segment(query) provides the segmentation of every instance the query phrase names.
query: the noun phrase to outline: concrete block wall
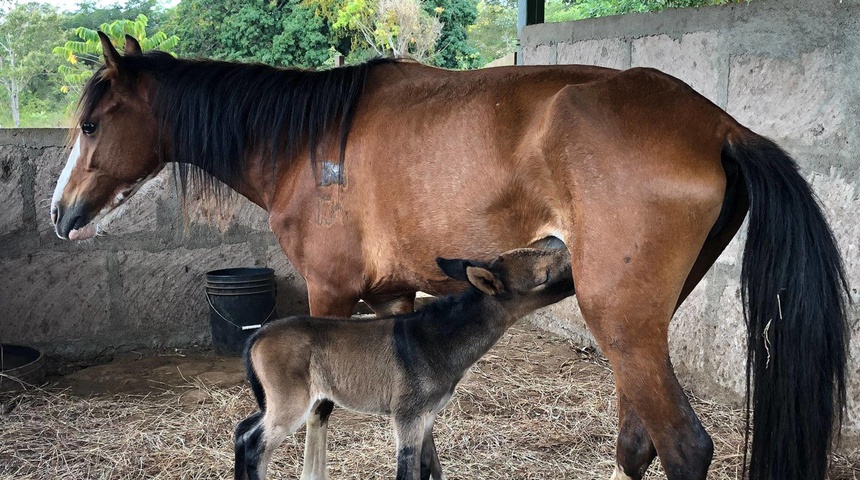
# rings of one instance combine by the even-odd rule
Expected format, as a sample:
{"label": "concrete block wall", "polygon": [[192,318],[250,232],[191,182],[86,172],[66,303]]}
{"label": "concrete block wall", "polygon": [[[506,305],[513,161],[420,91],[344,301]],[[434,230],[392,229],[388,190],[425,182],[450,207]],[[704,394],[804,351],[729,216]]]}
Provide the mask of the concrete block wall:
{"label": "concrete block wall", "polygon": [[[823,204],[843,253],[855,303],[850,312],[851,329],[850,400],[846,430],[847,445],[860,446],[860,312],[857,305],[860,294],[860,115],[860,0],[757,0],[748,4],[677,10],[525,27],[522,40],[524,64],[592,64],[622,69],[639,66],[656,67],[683,80],[752,129],[775,140],[795,158]],[[745,328],[741,311],[739,277],[743,235],[735,239],[677,314],[670,330],[671,356],[682,383],[704,397],[740,403],[744,389]],[[587,344],[593,344],[573,299],[538,313],[534,319],[543,326]]]}
{"label": "concrete block wall", "polygon": [[181,200],[168,169],[161,173],[150,190],[130,199],[123,214],[106,226],[106,235],[80,244],[61,240],[53,233],[49,216],[49,205],[55,182],[67,159],[66,131],[59,129],[0,130],[0,315],[0,342],[33,345],[54,356],[85,359],[130,349],[153,347],[180,347],[210,344],[208,307],[204,294],[204,275],[208,270],[244,266],[268,266],[275,269],[279,284],[278,311],[282,315],[307,313],[307,295],[304,281],[292,267],[269,230],[265,212],[240,196],[219,206],[212,199],[191,197],[187,221],[183,219]]}

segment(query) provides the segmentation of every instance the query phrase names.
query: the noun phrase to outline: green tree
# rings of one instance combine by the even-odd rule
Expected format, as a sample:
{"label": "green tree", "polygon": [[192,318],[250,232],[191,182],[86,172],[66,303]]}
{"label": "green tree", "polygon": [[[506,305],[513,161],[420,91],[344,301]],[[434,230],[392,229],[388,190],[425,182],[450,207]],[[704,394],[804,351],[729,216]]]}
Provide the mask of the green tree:
{"label": "green tree", "polygon": [[46,46],[58,43],[62,40],[62,30],[60,26],[60,17],[52,7],[33,3],[16,5],[0,18],[0,96],[11,117],[13,123],[17,128],[21,123],[21,101],[38,77],[48,77],[56,68],[57,62]]}
{"label": "green tree", "polygon": [[84,27],[94,30],[98,30],[99,26],[105,23],[110,23],[116,19],[132,19],[142,15],[147,16],[148,24],[146,28],[147,34],[151,35],[161,29],[167,17],[166,11],[159,0],[127,0],[123,5],[117,4],[101,7],[97,6],[94,0],[84,0],[79,3],[75,12],[65,16],[63,23],[63,29],[72,30],[79,27]]}
{"label": "green tree", "polygon": [[480,0],[477,6],[477,18],[474,24],[468,27],[468,43],[478,54],[478,67],[516,51],[517,41],[516,31],[517,19],[517,11],[515,2],[508,0]]}
{"label": "green tree", "polygon": [[424,0],[424,8],[428,11],[438,12],[438,17],[442,25],[442,31],[436,47],[436,57],[431,60],[433,64],[448,68],[468,68],[476,66],[479,60],[479,52],[467,43],[469,26],[475,23],[477,16],[477,0]]}
{"label": "green tree", "polygon": [[[85,27],[77,27],[74,34],[81,39],[68,41],[64,45],[53,48],[53,53],[66,61],[58,69],[65,82],[62,88],[64,92],[72,92],[78,94],[86,80],[91,77],[101,63],[102,47],[96,30]],[[102,23],[98,29],[106,33],[114,45],[123,45],[125,41],[125,35],[130,35],[137,39],[144,51],[154,49],[172,53],[178,45],[180,39],[175,35],[169,36],[162,31],[158,31],[148,37],[146,29],[149,21],[145,15],[141,14],[134,20],[118,20],[108,23]]]}
{"label": "green tree", "polygon": [[[420,0],[348,0],[337,6],[336,21],[332,24],[335,29],[360,34],[363,41],[363,47],[371,49],[378,56],[411,57],[420,61],[425,61],[432,55],[441,36],[442,24],[439,19],[440,9],[427,12]],[[362,49],[362,44],[357,42],[353,45]]]}
{"label": "green tree", "polygon": [[196,56],[234,61],[255,61],[279,66],[320,67],[331,59],[332,35],[328,22],[322,17],[315,14],[315,7],[298,0],[284,0],[277,2],[266,0],[182,0],[172,11],[167,25],[183,39],[180,53],[184,56]]}

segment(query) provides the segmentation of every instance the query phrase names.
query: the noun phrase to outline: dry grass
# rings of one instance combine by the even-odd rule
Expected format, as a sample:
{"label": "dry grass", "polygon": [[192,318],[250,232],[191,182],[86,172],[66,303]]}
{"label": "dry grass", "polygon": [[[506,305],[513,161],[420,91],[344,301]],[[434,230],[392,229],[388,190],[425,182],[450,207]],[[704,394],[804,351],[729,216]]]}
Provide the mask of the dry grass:
{"label": "dry grass", "polygon": [[[604,362],[560,339],[524,326],[504,338],[474,369],[437,422],[436,437],[443,466],[449,479],[607,479],[612,472],[616,424],[614,395],[611,372]],[[79,479],[212,479],[232,476],[232,425],[253,411],[253,401],[245,387],[215,388],[198,383],[156,395],[144,396],[113,396],[87,399],[35,389],[13,397],[1,397],[0,429],[0,478]],[[394,442],[387,420],[335,410],[329,436],[330,474],[334,479],[391,478],[394,472]],[[742,417],[740,411],[694,399],[694,406],[715,441],[717,451],[709,478],[719,480],[740,478]],[[296,478],[299,474],[303,435],[301,431],[286,441],[274,459],[271,478]],[[833,479],[857,479],[860,475],[857,459],[836,458]],[[655,467],[648,479],[665,478]]]}

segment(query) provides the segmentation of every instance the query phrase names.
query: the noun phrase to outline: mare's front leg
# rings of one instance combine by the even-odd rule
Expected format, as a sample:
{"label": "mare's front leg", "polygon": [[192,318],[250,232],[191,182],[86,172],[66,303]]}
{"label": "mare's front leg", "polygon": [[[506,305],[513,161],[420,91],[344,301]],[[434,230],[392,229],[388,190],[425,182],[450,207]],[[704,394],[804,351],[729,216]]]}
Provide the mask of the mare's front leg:
{"label": "mare's front leg", "polygon": [[[303,468],[300,480],[327,480],[327,426],[329,417],[334,407],[332,402],[324,399],[318,402],[311,410],[306,423],[306,435]],[[354,295],[346,295],[333,291],[332,289],[313,284],[309,281],[308,287],[310,312],[312,316],[329,317],[349,317],[353,312],[358,301],[358,297]]]}
{"label": "mare's front leg", "polygon": [[421,480],[421,473],[422,445],[425,432],[425,425],[424,418],[419,415],[395,415],[394,420],[395,433],[397,444],[397,457],[396,480]]}

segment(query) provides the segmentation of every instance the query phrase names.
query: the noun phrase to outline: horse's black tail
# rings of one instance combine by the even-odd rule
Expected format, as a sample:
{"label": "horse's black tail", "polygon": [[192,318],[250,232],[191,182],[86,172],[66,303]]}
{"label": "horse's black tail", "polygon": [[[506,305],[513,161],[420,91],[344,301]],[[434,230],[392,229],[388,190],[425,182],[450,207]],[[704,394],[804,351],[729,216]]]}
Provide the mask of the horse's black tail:
{"label": "horse's black tail", "polygon": [[723,158],[737,163],[745,179],[750,202],[748,234],[744,250],[741,280],[748,334],[747,345],[747,441],[749,437],[749,411],[752,404],[752,441],[749,450],[749,479],[754,480],[824,480],[828,466],[831,441],[839,432],[846,400],[845,375],[848,337],[845,300],[848,286],[837,244],[812,191],[789,156],[770,140],[749,133],[724,145]]}
{"label": "horse's black tail", "polygon": [[251,389],[254,395],[260,411],[265,411],[265,392],[254,369],[251,357],[251,350],[254,344],[264,330],[258,330],[255,334],[250,337],[245,347],[243,355],[246,371],[247,378]]}

